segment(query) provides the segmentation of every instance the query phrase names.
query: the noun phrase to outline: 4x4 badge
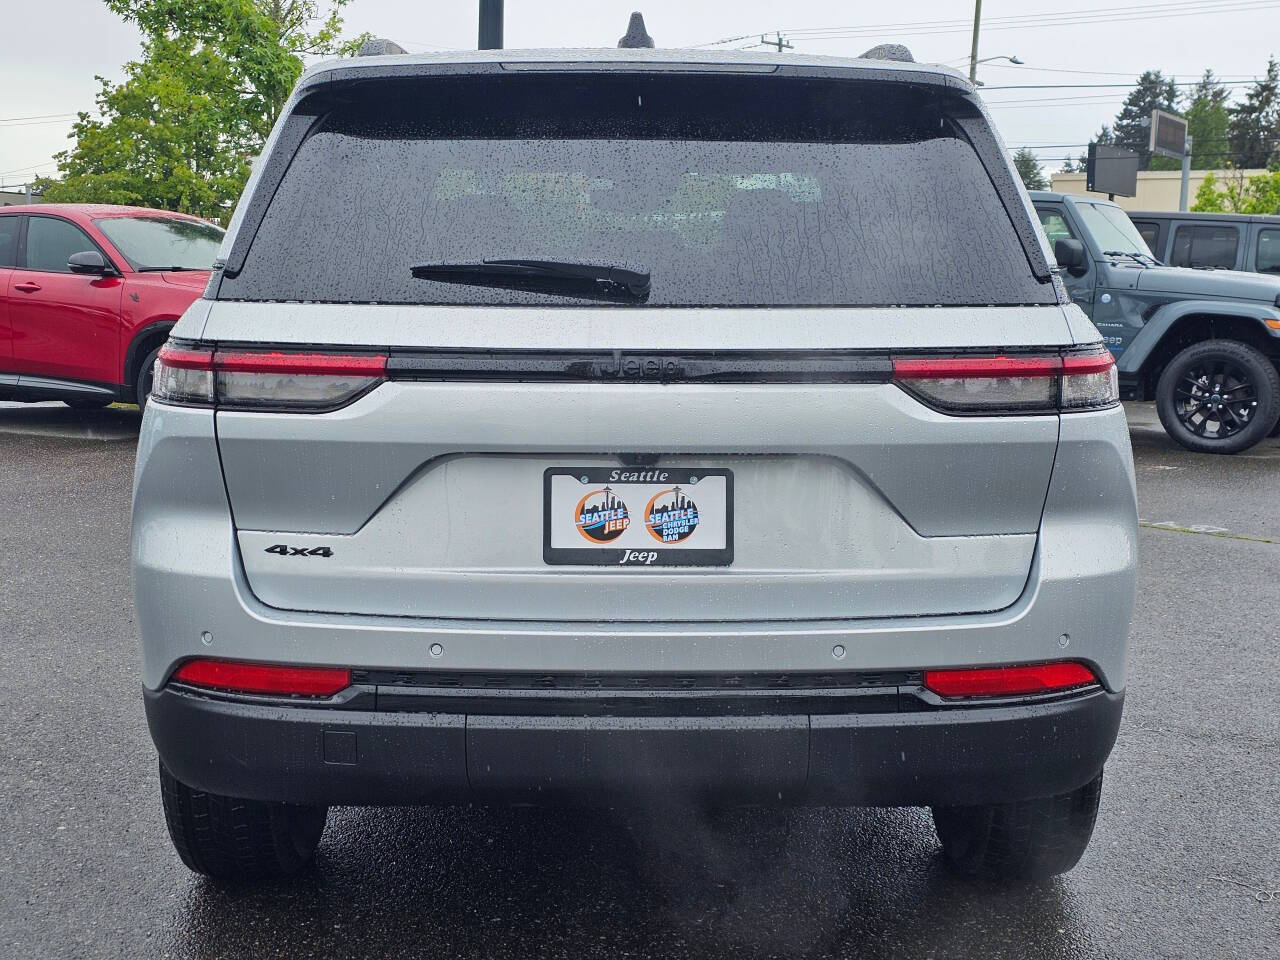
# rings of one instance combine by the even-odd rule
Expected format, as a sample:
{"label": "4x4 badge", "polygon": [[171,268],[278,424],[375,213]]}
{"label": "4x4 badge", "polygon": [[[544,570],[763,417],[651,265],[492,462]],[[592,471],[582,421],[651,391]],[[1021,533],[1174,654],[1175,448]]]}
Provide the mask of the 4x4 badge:
{"label": "4x4 badge", "polygon": [[333,557],[333,550],[326,546],[315,547],[311,548],[291,546],[284,544],[277,544],[266,548],[264,552],[285,556],[296,557]]}

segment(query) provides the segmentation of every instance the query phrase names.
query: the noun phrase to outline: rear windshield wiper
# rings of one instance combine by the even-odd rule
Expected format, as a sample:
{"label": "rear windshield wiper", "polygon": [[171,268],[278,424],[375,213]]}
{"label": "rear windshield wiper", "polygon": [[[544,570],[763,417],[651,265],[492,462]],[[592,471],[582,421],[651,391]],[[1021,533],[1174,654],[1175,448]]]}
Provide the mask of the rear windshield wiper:
{"label": "rear windshield wiper", "polygon": [[601,262],[581,262],[532,259],[492,259],[476,262],[442,262],[422,264],[410,268],[413,278],[443,282],[522,289],[588,299],[646,301],[650,290],[650,273],[644,269]]}

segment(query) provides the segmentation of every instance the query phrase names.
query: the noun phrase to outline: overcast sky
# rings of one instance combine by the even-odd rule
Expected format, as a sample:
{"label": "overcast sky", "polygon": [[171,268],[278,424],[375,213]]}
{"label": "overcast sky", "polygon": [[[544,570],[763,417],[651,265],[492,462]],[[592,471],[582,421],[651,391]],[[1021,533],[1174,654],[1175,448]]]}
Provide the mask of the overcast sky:
{"label": "overcast sky", "polygon": [[[1158,68],[1182,81],[1194,81],[1207,66],[1227,80],[1243,82],[1262,73],[1270,54],[1280,52],[1280,0],[1117,0],[1111,5],[1085,0],[1075,7],[1047,1],[985,0],[980,56],[1014,55],[1026,62],[1024,67],[995,62],[978,68],[998,125],[1010,146],[1036,145],[1047,171],[1057,170],[1065,153],[1078,154],[1093,133],[1116,114],[1126,90],[1094,87],[998,90],[1007,84],[1125,84],[1146,68]],[[506,47],[615,46],[632,9],[641,9],[659,47],[688,46],[761,31],[790,31],[797,51],[854,56],[878,42],[905,42],[919,60],[965,66],[970,44],[971,4],[926,0],[893,4],[853,4],[831,0],[663,0],[506,0]],[[65,147],[73,113],[92,107],[97,75],[118,80],[122,64],[139,54],[138,34],[94,0],[44,0],[11,20],[0,65],[0,184],[18,183],[35,174],[56,172],[52,154]],[[352,0],[346,17],[348,30],[389,37],[414,52],[476,46],[477,0]],[[813,30],[846,27],[834,38],[818,38]]]}

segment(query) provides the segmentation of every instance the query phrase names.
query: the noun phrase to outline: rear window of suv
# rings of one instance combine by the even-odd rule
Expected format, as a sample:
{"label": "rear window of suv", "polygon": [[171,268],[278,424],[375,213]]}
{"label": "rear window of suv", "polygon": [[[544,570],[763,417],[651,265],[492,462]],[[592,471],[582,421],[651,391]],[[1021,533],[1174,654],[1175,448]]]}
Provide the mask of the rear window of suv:
{"label": "rear window of suv", "polygon": [[[987,169],[936,91],[896,84],[729,77],[622,76],[613,74],[366,83],[328,101],[303,104],[318,117],[276,190],[238,275],[225,277],[218,296],[228,299],[429,304],[593,304],[561,291],[414,278],[414,265],[518,259],[611,264],[650,273],[649,306],[698,306],[1056,303],[1053,285],[1038,280]],[[972,113],[973,107],[956,98],[950,109]]]}

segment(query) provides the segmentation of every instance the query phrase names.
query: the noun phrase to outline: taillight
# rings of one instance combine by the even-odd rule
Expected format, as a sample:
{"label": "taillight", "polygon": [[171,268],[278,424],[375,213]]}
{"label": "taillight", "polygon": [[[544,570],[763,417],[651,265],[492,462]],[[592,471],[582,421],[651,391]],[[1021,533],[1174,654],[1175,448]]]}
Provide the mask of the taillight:
{"label": "taillight", "polygon": [[169,343],[160,349],[153,369],[152,398],[171,403],[209,405],[214,402],[213,353],[212,349],[201,349],[187,348]]}
{"label": "taillight", "polygon": [[1114,358],[1104,349],[1063,355],[953,356],[898,356],[893,359],[894,380],[904,389],[943,412],[971,414],[1028,414],[1093,410],[1118,404],[1119,397]]}
{"label": "taillight", "polygon": [[1118,377],[1115,362],[1108,350],[1096,353],[1067,355],[1063,357],[1063,370],[1061,381],[1060,407],[1064,411],[1095,409],[1112,405],[1119,402]]}
{"label": "taillight", "polygon": [[235,350],[215,350],[170,343],[160,350],[153,373],[152,398],[166,403],[224,407],[234,409],[273,409],[298,412],[314,412],[334,409],[360,396],[385,379],[387,355],[304,352]]}
{"label": "taillight", "polygon": [[1098,680],[1090,668],[1072,660],[1036,664],[991,668],[934,670],[924,672],[924,687],[945,698],[968,698],[1028,695],[1058,692],[1096,684]]}
{"label": "taillight", "polygon": [[338,668],[278,665],[207,659],[194,659],[184,662],[172,675],[173,681],[192,686],[238,693],[321,697],[332,696],[351,685],[351,670]]}

